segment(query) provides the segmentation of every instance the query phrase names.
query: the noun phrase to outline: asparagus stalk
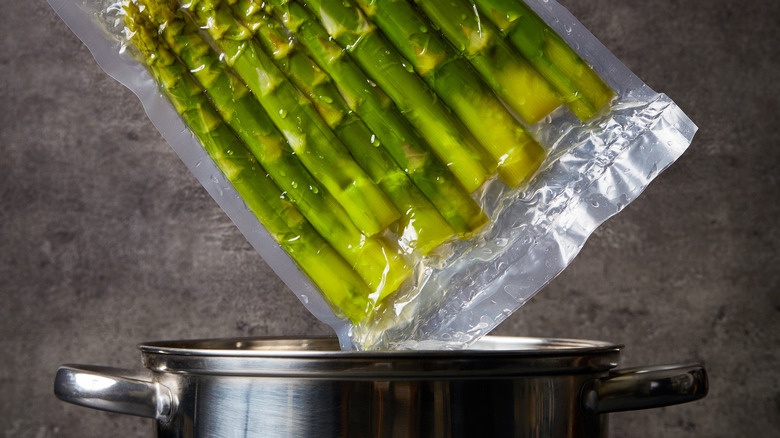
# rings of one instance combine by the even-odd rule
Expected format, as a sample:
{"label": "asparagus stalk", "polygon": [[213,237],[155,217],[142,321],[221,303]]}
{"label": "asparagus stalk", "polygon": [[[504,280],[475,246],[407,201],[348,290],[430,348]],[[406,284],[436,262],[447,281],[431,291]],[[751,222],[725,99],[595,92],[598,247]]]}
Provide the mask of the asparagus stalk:
{"label": "asparagus stalk", "polygon": [[337,114],[331,127],[348,148],[355,159],[388,196],[401,214],[401,219],[390,227],[399,237],[400,244],[410,252],[417,250],[425,255],[455,234],[436,209],[412,182],[384,148],[380,146],[380,140],[349,107],[328,75],[320,70],[316,63],[301,51],[295,49],[288,44],[284,44],[280,50],[280,41],[288,39],[278,22],[269,17],[253,2],[247,1],[229,0],[235,15],[250,29],[254,29],[261,43],[270,53],[284,53],[277,61],[278,65],[300,90],[309,95],[318,108],[326,109],[326,114]]}
{"label": "asparagus stalk", "polygon": [[366,237],[357,229],[343,209],[327,191],[323,190],[295,156],[264,110],[249,92],[245,84],[228,70],[208,44],[200,35],[196,26],[178,12],[175,0],[140,0],[145,7],[145,13],[137,14],[136,22],[150,19],[159,30],[165,43],[182,61],[205,90],[219,113],[258,159],[272,180],[285,191],[285,196],[291,200],[309,222],[354,268],[374,292],[387,294],[399,286],[411,272],[393,245],[379,237]]}
{"label": "asparagus stalk", "polygon": [[453,0],[445,2],[414,0],[431,21],[456,48],[461,51],[486,82],[526,123],[534,124],[562,104],[562,100],[551,86],[525,59],[518,55],[502,37],[497,29],[487,20],[483,20],[468,0]]}
{"label": "asparagus stalk", "polygon": [[518,0],[473,0],[483,14],[491,18],[501,31],[534,67],[552,84],[563,97],[572,112],[584,121],[589,119],[613,98],[614,93],[594,71],[526,4]]}
{"label": "asparagus stalk", "polygon": [[229,5],[234,15],[242,25],[252,31],[266,51],[275,61],[277,66],[296,86],[301,92],[310,98],[320,114],[329,126],[333,128],[343,122],[347,114],[339,103],[340,97],[338,91],[330,81],[330,77],[307,57],[295,49],[295,41],[287,34],[285,29],[275,20],[268,20],[261,4],[250,2],[234,0],[228,0],[224,3]]}
{"label": "asparagus stalk", "polygon": [[152,30],[138,22],[139,10],[132,2],[125,2],[126,20],[129,38],[139,50],[152,75],[170,101],[218,167],[231,183],[250,209],[278,243],[314,282],[332,305],[336,307],[355,323],[365,318],[371,307],[368,287],[345,260],[335,252],[289,202],[283,199],[281,192],[266,175],[253,156],[227,126],[221,120],[200,88],[177,61],[174,55],[159,45]]}
{"label": "asparagus stalk", "polygon": [[224,61],[236,71],[241,79],[245,82],[306,167],[339,202],[345,209],[354,223],[368,236],[385,230],[391,223],[400,218],[400,214],[387,197],[353,159],[343,144],[330,129],[308,99],[295,88],[255,41],[250,30],[237,22],[228,8],[217,0],[191,0],[181,6],[190,13],[200,28],[206,31],[222,53]]}
{"label": "asparagus stalk", "polygon": [[429,143],[437,155],[469,192],[476,190],[490,175],[496,166],[495,160],[485,153],[470,133],[461,126],[435,94],[414,72],[403,58],[365,18],[357,8],[344,6],[341,2],[335,2],[335,8],[331,1],[307,1],[306,6],[314,16],[322,22],[329,35],[344,47],[370,78],[382,88]]}
{"label": "asparagus stalk", "polygon": [[[328,74],[338,87],[350,109],[360,116],[377,136],[383,146],[414,183],[435,206],[448,223],[463,237],[467,237],[486,223],[487,218],[476,203],[441,162],[429,153],[430,147],[408,123],[393,105],[388,97],[372,85],[368,78],[349,56],[343,56],[342,48],[330,38],[327,32],[300,4],[283,0],[273,0],[263,3],[273,5],[270,9],[292,35],[285,42],[285,50],[292,45],[286,43],[294,39],[298,47],[316,62]],[[245,16],[262,13],[262,3],[258,0],[241,0],[237,3]],[[269,44],[282,39],[281,35],[265,37]],[[263,28],[275,28],[271,25]]]}
{"label": "asparagus stalk", "polygon": [[[532,175],[540,165],[545,155],[543,148],[537,143],[520,122],[515,119],[470,66],[432,27],[422,14],[404,0],[355,0],[365,13],[380,27],[387,37],[429,85],[460,118],[476,137],[484,148],[497,163],[500,177],[509,187],[514,187]],[[321,3],[325,13],[331,17],[349,10],[348,3],[338,0],[317,0],[310,3]]]}

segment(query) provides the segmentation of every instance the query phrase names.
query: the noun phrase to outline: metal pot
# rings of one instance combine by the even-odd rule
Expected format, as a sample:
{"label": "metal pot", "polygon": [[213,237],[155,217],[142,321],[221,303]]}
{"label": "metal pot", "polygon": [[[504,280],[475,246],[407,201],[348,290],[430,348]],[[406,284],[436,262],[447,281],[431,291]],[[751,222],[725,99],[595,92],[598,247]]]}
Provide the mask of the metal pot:
{"label": "metal pot", "polygon": [[555,437],[606,437],[607,412],[665,406],[699,399],[707,394],[707,375],[702,365],[679,365],[614,371],[622,346],[603,342],[557,339],[485,337],[468,350],[446,351],[341,352],[336,338],[293,339],[289,338],[262,338],[156,342],[139,345],[147,372],[141,374],[127,370],[81,365],[64,365],[58,371],[55,382],[55,394],[64,401],[104,410],[157,419],[157,437]]}

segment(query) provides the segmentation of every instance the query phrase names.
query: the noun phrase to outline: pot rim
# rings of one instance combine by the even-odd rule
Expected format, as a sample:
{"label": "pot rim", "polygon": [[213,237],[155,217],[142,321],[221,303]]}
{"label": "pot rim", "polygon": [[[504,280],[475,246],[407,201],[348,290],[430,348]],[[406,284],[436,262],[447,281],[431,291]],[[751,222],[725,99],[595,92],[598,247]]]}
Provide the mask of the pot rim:
{"label": "pot rim", "polygon": [[273,377],[405,380],[439,378],[505,378],[510,376],[590,373],[606,371],[616,366],[622,345],[605,342],[555,338],[541,338],[486,336],[466,350],[340,351],[337,339],[332,337],[312,337],[306,338],[278,337],[206,339],[149,342],[137,346],[142,351],[145,366],[154,372],[186,374]]}
{"label": "pot rim", "polygon": [[520,357],[585,355],[623,349],[624,345],[610,342],[564,338],[513,337],[507,336],[485,336],[466,349],[421,350],[345,351],[339,349],[338,338],[329,336],[301,337],[283,336],[272,337],[250,337],[208,338],[181,340],[143,342],[136,347],[146,354],[189,356],[234,357],[323,358],[376,357],[398,358],[407,357],[435,357],[439,358],[448,357],[505,356]]}

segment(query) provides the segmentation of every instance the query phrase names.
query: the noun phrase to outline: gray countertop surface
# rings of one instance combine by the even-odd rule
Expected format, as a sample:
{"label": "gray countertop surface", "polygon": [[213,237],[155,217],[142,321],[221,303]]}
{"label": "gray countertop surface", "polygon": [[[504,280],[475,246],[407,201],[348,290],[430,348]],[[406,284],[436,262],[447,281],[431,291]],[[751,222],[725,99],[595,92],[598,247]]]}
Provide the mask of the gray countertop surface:
{"label": "gray countertop surface", "polygon": [[[314,319],[261,259],[152,126],[135,95],[101,71],[86,48],[43,0],[26,2],[0,1],[0,296],[0,435],[8,437],[146,437],[152,434],[151,420],[89,410],[57,401],[52,392],[53,377],[59,363],[82,363],[141,368],[136,343],[156,339],[282,335],[329,335],[330,328]],[[633,203],[597,230],[568,269],[493,332],[502,335],[600,339],[625,344],[622,366],[699,361],[706,364],[710,377],[710,394],[700,402],[610,416],[612,437],[780,437],[780,385],[778,381],[780,317],[779,197],[778,56],[780,1],[662,0],[568,0],[561,2],[651,88],[669,94],[700,128],[689,150]]]}

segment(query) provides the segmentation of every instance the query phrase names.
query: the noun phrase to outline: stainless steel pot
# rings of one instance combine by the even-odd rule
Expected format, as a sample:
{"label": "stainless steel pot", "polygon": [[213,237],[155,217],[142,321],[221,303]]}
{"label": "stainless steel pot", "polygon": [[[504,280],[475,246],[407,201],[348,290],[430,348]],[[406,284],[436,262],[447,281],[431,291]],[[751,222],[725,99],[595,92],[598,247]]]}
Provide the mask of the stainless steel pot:
{"label": "stainless steel pot", "polygon": [[297,339],[271,338],[204,340],[148,343],[139,346],[147,372],[141,374],[127,370],[81,365],[64,365],[57,371],[54,393],[64,401],[109,411],[155,418],[158,437],[606,437],[607,412],[665,406],[699,399],[707,394],[707,374],[701,365],[679,365],[614,371],[621,346],[602,342],[556,339],[485,337],[466,351],[341,352],[336,338]]}

